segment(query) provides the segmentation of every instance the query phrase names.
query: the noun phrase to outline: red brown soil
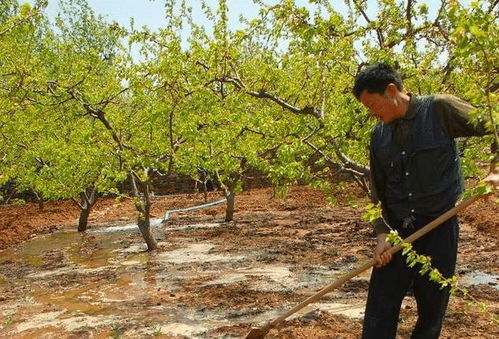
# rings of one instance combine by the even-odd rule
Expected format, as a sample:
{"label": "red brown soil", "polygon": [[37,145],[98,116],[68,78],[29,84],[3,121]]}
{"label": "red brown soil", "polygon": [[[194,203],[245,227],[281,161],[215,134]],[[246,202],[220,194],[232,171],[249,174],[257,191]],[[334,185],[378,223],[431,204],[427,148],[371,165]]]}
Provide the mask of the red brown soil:
{"label": "red brown soil", "polygon": [[[29,239],[31,235],[47,233],[57,229],[68,227],[76,227],[79,211],[75,203],[69,200],[64,201],[46,202],[41,210],[37,204],[32,203],[21,206],[0,206],[0,250]],[[324,195],[320,192],[310,190],[302,188],[294,188],[285,200],[271,199],[270,192],[266,189],[261,189],[245,192],[237,197],[237,204],[235,213],[262,212],[282,209],[289,210],[300,208],[317,208],[326,206]],[[499,235],[499,205],[491,198],[478,201],[466,209],[461,215],[461,220],[467,222],[476,230],[497,239]],[[113,222],[128,222],[136,217],[136,212],[130,199],[120,202],[112,198],[101,198],[97,202],[89,219],[89,224],[105,224]],[[165,210],[187,207],[204,203],[202,194],[183,194],[181,195],[171,195],[153,200],[152,217],[162,217]],[[221,218],[225,208],[221,206],[197,212],[189,212],[189,215],[203,214]],[[343,194],[343,201],[351,201],[353,197],[361,196],[353,187],[355,193],[350,195]],[[216,199],[220,195],[216,193],[210,193],[209,197],[210,201]],[[361,206],[365,203],[365,199],[360,198],[357,204]]]}
{"label": "red brown soil", "polygon": [[[219,246],[220,250],[229,252],[238,247],[272,248],[272,255],[266,258],[269,262],[291,264],[300,268],[324,265],[331,267],[352,264],[371,256],[372,236],[370,226],[361,220],[362,208],[368,201],[352,186],[346,191],[336,193],[335,197],[339,198],[340,206],[327,206],[323,193],[304,187],[294,187],[285,200],[272,199],[269,189],[250,190],[236,197],[235,221],[217,229],[204,229],[176,234],[174,239],[168,239],[175,247],[175,240],[184,237],[194,237],[200,241],[208,239]],[[490,199],[480,201],[469,207],[462,215],[461,243],[458,266],[471,270],[483,270],[498,274],[499,206]],[[35,203],[24,206],[0,206],[0,249],[16,246],[37,234],[52,232],[56,229],[75,228],[79,211],[71,201],[47,202],[41,211]],[[173,296],[166,292],[157,293],[155,298],[144,299],[145,306],[174,301],[183,304],[197,303],[209,308],[258,307],[262,310],[269,310],[285,302],[293,304],[301,301],[303,295],[266,292],[255,294],[245,293],[244,287],[237,284],[218,285],[200,290],[195,288],[195,281],[184,286],[183,291]],[[361,330],[361,322],[338,315],[321,312],[309,317],[304,317],[285,322],[270,332],[270,337],[281,338],[358,338]],[[462,299],[455,297],[451,302],[441,338],[484,338],[493,338],[499,335],[497,327],[488,317],[475,309],[465,310]],[[103,198],[98,201],[89,220],[90,226],[104,224],[127,224],[135,221],[136,213],[130,200],[119,202],[111,198]],[[204,203],[201,194],[186,194],[154,198],[152,212],[153,217],[161,217],[165,210],[193,206]],[[224,205],[213,208],[172,215],[170,223],[187,224],[193,222],[205,222],[222,221],[224,216]],[[408,338],[416,317],[415,305],[412,301],[403,309],[399,329],[401,338]],[[472,295],[491,304],[491,313],[497,312],[499,293],[493,288],[472,289]],[[244,335],[250,329],[246,324],[218,329],[213,335]],[[358,298],[365,297],[366,284],[352,283],[344,286],[342,291]],[[213,191],[209,196],[210,201],[219,199],[219,193]]]}

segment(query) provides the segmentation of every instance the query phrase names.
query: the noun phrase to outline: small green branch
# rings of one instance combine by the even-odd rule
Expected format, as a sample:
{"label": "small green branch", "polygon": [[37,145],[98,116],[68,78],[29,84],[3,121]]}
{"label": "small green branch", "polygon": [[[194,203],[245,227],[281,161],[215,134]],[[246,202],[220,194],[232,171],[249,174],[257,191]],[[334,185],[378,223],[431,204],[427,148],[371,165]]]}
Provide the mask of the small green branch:
{"label": "small green branch", "polygon": [[419,273],[421,276],[428,275],[430,281],[432,281],[440,285],[440,289],[448,288],[450,294],[452,295],[461,294],[463,298],[467,303],[468,306],[476,306],[479,310],[481,312],[489,316],[492,322],[499,324],[499,317],[496,315],[490,312],[487,305],[470,295],[467,289],[458,285],[458,280],[456,275],[446,279],[439,270],[431,266],[431,258],[428,256],[418,254],[413,248],[411,243],[404,242],[402,238],[399,236],[397,231],[393,230],[387,235],[387,241],[391,243],[394,246],[401,244],[402,248],[402,253],[406,258],[407,265],[412,268],[419,264],[420,266]]}

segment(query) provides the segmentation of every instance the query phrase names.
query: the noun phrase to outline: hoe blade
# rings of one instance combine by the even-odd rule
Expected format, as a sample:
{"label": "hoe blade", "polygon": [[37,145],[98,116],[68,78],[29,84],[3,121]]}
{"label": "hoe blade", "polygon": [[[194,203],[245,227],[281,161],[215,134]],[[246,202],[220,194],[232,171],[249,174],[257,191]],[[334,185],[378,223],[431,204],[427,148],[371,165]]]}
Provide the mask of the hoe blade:
{"label": "hoe blade", "polygon": [[266,336],[270,329],[271,328],[267,328],[263,327],[265,328],[255,328],[251,329],[249,333],[243,338],[247,339],[262,339]]}

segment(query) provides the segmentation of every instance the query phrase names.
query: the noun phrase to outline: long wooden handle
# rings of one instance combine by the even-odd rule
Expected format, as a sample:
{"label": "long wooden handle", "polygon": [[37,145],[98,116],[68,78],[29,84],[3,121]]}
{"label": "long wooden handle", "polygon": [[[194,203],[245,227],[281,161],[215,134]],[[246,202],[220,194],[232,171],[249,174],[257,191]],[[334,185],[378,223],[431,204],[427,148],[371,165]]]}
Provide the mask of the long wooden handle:
{"label": "long wooden handle", "polygon": [[[376,259],[370,259],[358,268],[344,275],[322,289],[285,313],[272,321],[267,325],[263,327],[271,328],[275,326],[279,323],[309,304],[318,300],[323,296],[369,268],[376,264]],[[410,243],[416,240],[432,230],[477,200],[481,196],[477,195],[462,202],[453,208],[449,210],[403,240],[405,241],[403,242]],[[402,244],[398,244],[389,250],[392,255],[402,249]]]}

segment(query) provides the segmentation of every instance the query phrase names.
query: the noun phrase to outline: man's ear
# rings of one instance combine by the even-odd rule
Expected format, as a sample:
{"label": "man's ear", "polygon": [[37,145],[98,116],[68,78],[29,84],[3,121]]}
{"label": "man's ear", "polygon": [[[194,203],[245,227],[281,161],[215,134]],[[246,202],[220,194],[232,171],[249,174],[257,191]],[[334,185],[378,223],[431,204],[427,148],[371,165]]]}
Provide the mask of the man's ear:
{"label": "man's ear", "polygon": [[394,97],[395,99],[397,95],[399,91],[400,92],[397,87],[394,83],[389,83],[385,89],[385,93],[384,94],[389,97],[393,99]]}

